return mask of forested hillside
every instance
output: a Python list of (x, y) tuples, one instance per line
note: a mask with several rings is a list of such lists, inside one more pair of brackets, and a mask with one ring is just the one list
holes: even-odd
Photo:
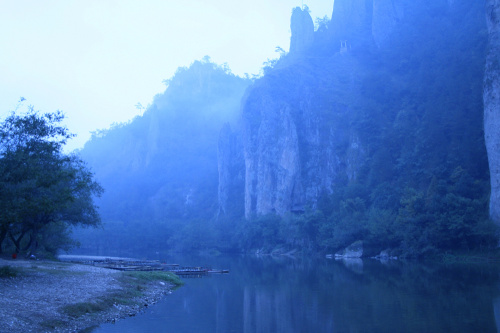
[[(263, 76), (255, 80), (243, 95), (249, 83), (208, 62), (196, 62), (188, 69), (181, 69), (169, 82), (165, 93), (156, 97), (142, 117), (95, 135), (81, 153), (95, 170), (97, 178), (107, 191), (100, 202), (108, 247), (147, 244), (151, 248), (166, 247), (185, 250), (215, 249), (226, 251), (258, 249), (268, 252), (290, 249), (335, 252), (357, 241), (363, 241), (367, 253), (375, 254), (387, 249), (397, 255), (420, 256), (452, 250), (467, 251), (495, 246), (498, 232), (488, 216), (489, 174), (483, 127), (483, 80), (488, 38), (484, 7), (481, 2), (464, 0), (410, 1), (336, 0), (331, 21), (319, 20), (316, 30), (307, 8), (294, 8), (292, 15), (290, 52), (266, 67)], [(90, 235), (82, 233), (86, 248), (104, 248), (103, 237), (89, 243)], [(109, 243), (112, 234), (117, 238)]]
[[(243, 135), (246, 174), (245, 211), (248, 219), (277, 214), (272, 223), (264, 223), (260, 229), (248, 223), (251, 247), (293, 247), (320, 248), (336, 251), (360, 240), (375, 254), (385, 249), (396, 249), (395, 253), (417, 256), (453, 249), (468, 250), (495, 244), (496, 230), (488, 218), (489, 176), (483, 129), (482, 82), (488, 38), (483, 4), (469, 1), (389, 1), (394, 6), (383, 6), (381, 1), (336, 1), (330, 24), (317, 30), (309, 48), (283, 57), (268, 74), (255, 83), (243, 103)], [(261, 236), (267, 233), (275, 236), (266, 240)], [(295, 29), (301, 33), (302, 25)]]
[[(231, 74), (227, 69), (216, 65), (206, 58), (195, 62), (188, 68), (179, 68), (174, 77), (165, 81), (167, 87), (164, 93), (156, 96), (145, 112), (128, 123), (115, 125), (111, 129), (96, 132), (80, 153), (96, 173), (96, 177), (106, 190), (97, 204), (101, 207), (101, 215), (105, 226), (103, 231), (83, 230), (78, 232), (82, 245), (97, 248), (101, 246), (111, 249), (138, 243), (143, 247), (157, 240), (155, 244), (164, 245), (172, 234), (172, 229), (180, 231), (187, 221), (208, 221), (215, 217), (218, 205), (217, 194), (218, 179), (217, 158), (217, 140), (223, 124), (236, 122), (241, 98), (250, 81)], [(92, 239), (98, 243), (87, 243)]]

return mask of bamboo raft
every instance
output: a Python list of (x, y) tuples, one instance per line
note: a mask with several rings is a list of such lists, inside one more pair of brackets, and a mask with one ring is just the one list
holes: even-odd
[(220, 274), (229, 273), (229, 270), (225, 269), (221, 270), (222, 269), (214, 269), (202, 267), (181, 267), (183, 268), (179, 268), (168, 270), (179, 276), (184, 276), (188, 277), (197, 276), (204, 276), (210, 274)]
[(58, 260), (89, 265), (123, 271), (163, 271), (172, 269), (180, 265), (175, 264), (168, 264), (162, 263), (158, 260), (145, 260), (130, 258), (114, 257), (92, 256), (84, 256), (60, 255)]
[(177, 264), (170, 264), (162, 263), (158, 260), (143, 260), (131, 258), (114, 257), (92, 256), (60, 255), (58, 260), (95, 266), (105, 268), (123, 271), (168, 271), (183, 277), (202, 277), (211, 274), (220, 274), (229, 273), (229, 270), (225, 269), (214, 269), (203, 267), (181, 267)]

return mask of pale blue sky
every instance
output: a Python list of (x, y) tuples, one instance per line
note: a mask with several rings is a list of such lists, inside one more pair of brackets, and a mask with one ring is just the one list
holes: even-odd
[(0, 0), (0, 118), (16, 107), (20, 96), (26, 97), (28, 103), (43, 112), (61, 110), (67, 114), (66, 126), (79, 136), (67, 146), (72, 149), (81, 147), (90, 136), (90, 131), (109, 127), (114, 122), (125, 122), (141, 112), (134, 107), (138, 102), (147, 107), (154, 95), (165, 90), (162, 80), (170, 78), (179, 66), (186, 66), (206, 55), (219, 64), (227, 63), (235, 75), (258, 74), (263, 62), (276, 57), (275, 46), (288, 50), (289, 45), (291, 9), (304, 3), (309, 6), (313, 18), (331, 16), (333, 0), (159, 0)]

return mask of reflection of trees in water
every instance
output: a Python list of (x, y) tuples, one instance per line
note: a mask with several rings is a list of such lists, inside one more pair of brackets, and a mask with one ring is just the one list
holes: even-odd
[[(227, 267), (231, 266), (230, 274), (219, 279), (205, 279), (204, 283), (212, 284), (212, 288), (199, 290), (204, 295), (196, 298), (211, 304), (204, 309), (212, 309), (215, 320), (215, 332), (230, 332), (231, 330), (241, 332), (332, 332), (334, 313), (320, 308), (318, 300), (317, 279), (316, 264), (313, 262), (278, 258), (246, 256), (227, 263), (219, 262), (215, 265)], [(316, 286), (308, 286), (312, 281)], [(199, 313), (206, 313), (206, 310), (200, 310)], [(210, 321), (207, 316), (206, 322)]]
[[(374, 260), (364, 260), (362, 271), (348, 267), (343, 262), (323, 259), (298, 259), (244, 256), (197, 257), (177, 255), (162, 260), (190, 266), (202, 265), (231, 269), (229, 274), (210, 276), (200, 279), (189, 279), (184, 286), (155, 306), (154, 312), (162, 314), (156, 323), (155, 317), (147, 314), (134, 318), (142, 328), (147, 328), (151, 331), (194, 332), (248, 332), (312, 332), (317, 333), (370, 332), (496, 332), (495, 311), (500, 314), (499, 285), (500, 267), (489, 265), (427, 265), (397, 261), (391, 261), (385, 264)], [(121, 331), (122, 324), (128, 329), (132, 323), (125, 320), (113, 325), (113, 332)]]
[(314, 262), (309, 261), (277, 262), (267, 259), (253, 261), (251, 271), (247, 274), (250, 283), (245, 285), (243, 292), (243, 314), (244, 332), (388, 332), (496, 332), (493, 301), (498, 294), (498, 278), (499, 268), (488, 265), (468, 265), (464, 264), (444, 265), (426, 265), (414, 263), (390, 262), (384, 265), (377, 261), (365, 260), (362, 270), (352, 268), (340, 262)]
[(493, 297), (498, 294), (498, 269), (485, 265), (426, 265), (411, 263), (395, 262), (385, 266), (377, 262), (367, 260), (364, 265), (364, 271), (362, 275), (351, 272), (340, 265), (331, 269), (325, 268), (325, 276), (332, 276), (331, 280), (326, 279), (321, 282), (327, 294), (325, 304), (331, 299), (337, 300), (332, 305), (336, 327), (339, 331), (382, 332), (390, 331), (399, 332), (483, 332), (496, 331), (492, 308)]
[(254, 287), (245, 287), (244, 291), (243, 314), (244, 332), (323, 332), (332, 331), (333, 327), (333, 314), (328, 314), (319, 309), (317, 301), (314, 297), (309, 297), (306, 292), (297, 289), (286, 284), (284, 287), (276, 289), (270, 289)]

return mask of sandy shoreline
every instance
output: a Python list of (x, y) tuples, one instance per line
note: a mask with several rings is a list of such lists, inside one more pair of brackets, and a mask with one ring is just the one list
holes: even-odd
[[(79, 332), (88, 328), (107, 322), (111, 322), (134, 315), (144, 310), (148, 306), (158, 301), (162, 296), (171, 292), (173, 285), (159, 280), (147, 281), (139, 285), (138, 279), (127, 273), (109, 269), (77, 264), (47, 261), (7, 260), (0, 259), (0, 267), (8, 266), (18, 273), (15, 278), (0, 277), (0, 333), (43, 332)], [(92, 310), (87, 313), (85, 305)], [(94, 311), (97, 306), (99, 304), (99, 309)]]

